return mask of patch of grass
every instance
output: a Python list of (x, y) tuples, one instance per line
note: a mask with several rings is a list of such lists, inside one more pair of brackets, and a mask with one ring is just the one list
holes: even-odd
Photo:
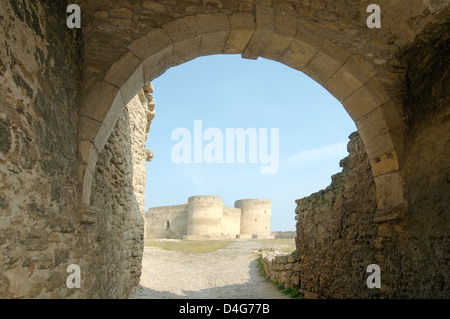
[(272, 280), (272, 283), (276, 286), (279, 291), (285, 295), (288, 295), (290, 298), (295, 299), (304, 299), (304, 296), (301, 295), (299, 291), (299, 290), (288, 288), (284, 288), (284, 285), (279, 283), (278, 281), (273, 282)]
[(175, 240), (173, 241), (153, 241), (145, 242), (144, 246), (154, 247), (158, 247), (170, 251), (177, 251), (186, 253), (197, 254), (207, 253), (216, 251), (216, 250), (224, 248), (234, 241), (218, 240), (207, 240), (203, 241), (191, 240)]
[(267, 274), (262, 262), (262, 255), (260, 252), (258, 259), (257, 258), (258, 266), (259, 270), (261, 275), (265, 277), (267, 277)]
[(300, 294), (299, 290), (297, 290), (289, 288), (284, 289), (284, 288), (282, 285), (283, 289), (281, 291), (283, 294), (288, 295), (293, 299), (304, 299), (304, 297)]

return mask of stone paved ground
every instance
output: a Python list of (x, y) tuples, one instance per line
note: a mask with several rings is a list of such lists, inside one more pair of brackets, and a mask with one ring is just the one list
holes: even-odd
[(140, 285), (137, 289), (136, 293), (131, 296), (132, 299), (181, 299), (185, 298), (194, 299), (200, 298), (213, 299), (284, 299), (288, 297), (279, 292), (276, 287), (259, 274), (257, 263), (257, 253), (259, 249), (271, 247), (278, 248), (290, 248), (290, 245), (282, 244), (274, 244), (267, 241), (245, 240), (237, 240), (226, 247), (209, 253), (195, 254), (173, 251), (169, 251), (156, 247), (145, 247), (143, 261), (143, 267)]

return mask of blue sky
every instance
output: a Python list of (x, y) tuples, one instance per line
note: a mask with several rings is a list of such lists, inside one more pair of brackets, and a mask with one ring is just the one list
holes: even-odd
[[(356, 126), (340, 103), (321, 86), (304, 74), (279, 63), (261, 58), (255, 61), (242, 59), (239, 55), (217, 55), (202, 57), (170, 69), (154, 81), (156, 106), (156, 114), (145, 146), (155, 151), (153, 162), (147, 164), (146, 199), (146, 210), (150, 207), (183, 204), (192, 195), (215, 195), (223, 197), (224, 205), (233, 207), (236, 200), (250, 198), (272, 199), (272, 231), (283, 230), (295, 230), (295, 200), (327, 187), (331, 181), (331, 175), (341, 171), (338, 162), (348, 154), (346, 148), (349, 135), (356, 130)], [(216, 128), (225, 134), (227, 128), (268, 129), (268, 145), (270, 153), (271, 128), (279, 129), (279, 170), (274, 174), (260, 174), (260, 167), (265, 165), (261, 163), (236, 163), (174, 163), (171, 153), (178, 141), (170, 139), (173, 131), (180, 128), (186, 128), (194, 138), (194, 120), (202, 120), (203, 132), (209, 128)], [(203, 141), (203, 147), (211, 142)]]

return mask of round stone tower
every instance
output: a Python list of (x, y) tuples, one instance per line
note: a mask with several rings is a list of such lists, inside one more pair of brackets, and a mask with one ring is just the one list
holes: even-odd
[(186, 236), (212, 236), (221, 235), (221, 230), (223, 210), (223, 201), (222, 197), (216, 196), (208, 196), (193, 196), (188, 199), (187, 212), (188, 213), (187, 220), (187, 225)]
[(240, 229), (241, 235), (252, 235), (253, 237), (262, 238), (270, 236), (271, 210), (271, 200), (249, 199), (243, 199), (235, 202), (235, 207), (241, 209), (241, 220)]

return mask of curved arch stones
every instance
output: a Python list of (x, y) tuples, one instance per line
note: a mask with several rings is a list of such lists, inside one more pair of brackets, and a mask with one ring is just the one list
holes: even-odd
[(394, 99), (387, 92), (373, 66), (360, 56), (349, 51), (325, 38), (317, 31), (291, 16), (276, 15), (272, 7), (256, 6), (254, 13), (239, 12), (228, 15), (221, 13), (201, 14), (186, 16), (152, 29), (145, 35), (131, 42), (124, 53), (108, 69), (103, 79), (95, 82), (85, 89), (84, 97), (80, 112), (79, 142), (80, 158), (79, 172), (82, 191), (81, 199), (82, 205), (89, 206), (92, 181), (97, 159), (115, 125), (122, 110), (146, 83), (153, 80), (170, 68), (200, 56), (216, 54), (241, 54), (243, 58), (254, 59), (262, 57), (277, 61), (305, 73), (323, 86), (342, 103), (346, 110), (355, 122), (365, 145), (370, 160), (377, 189), (378, 210), (404, 206), (403, 183), (400, 173), (403, 150), (403, 138), (404, 124)]

